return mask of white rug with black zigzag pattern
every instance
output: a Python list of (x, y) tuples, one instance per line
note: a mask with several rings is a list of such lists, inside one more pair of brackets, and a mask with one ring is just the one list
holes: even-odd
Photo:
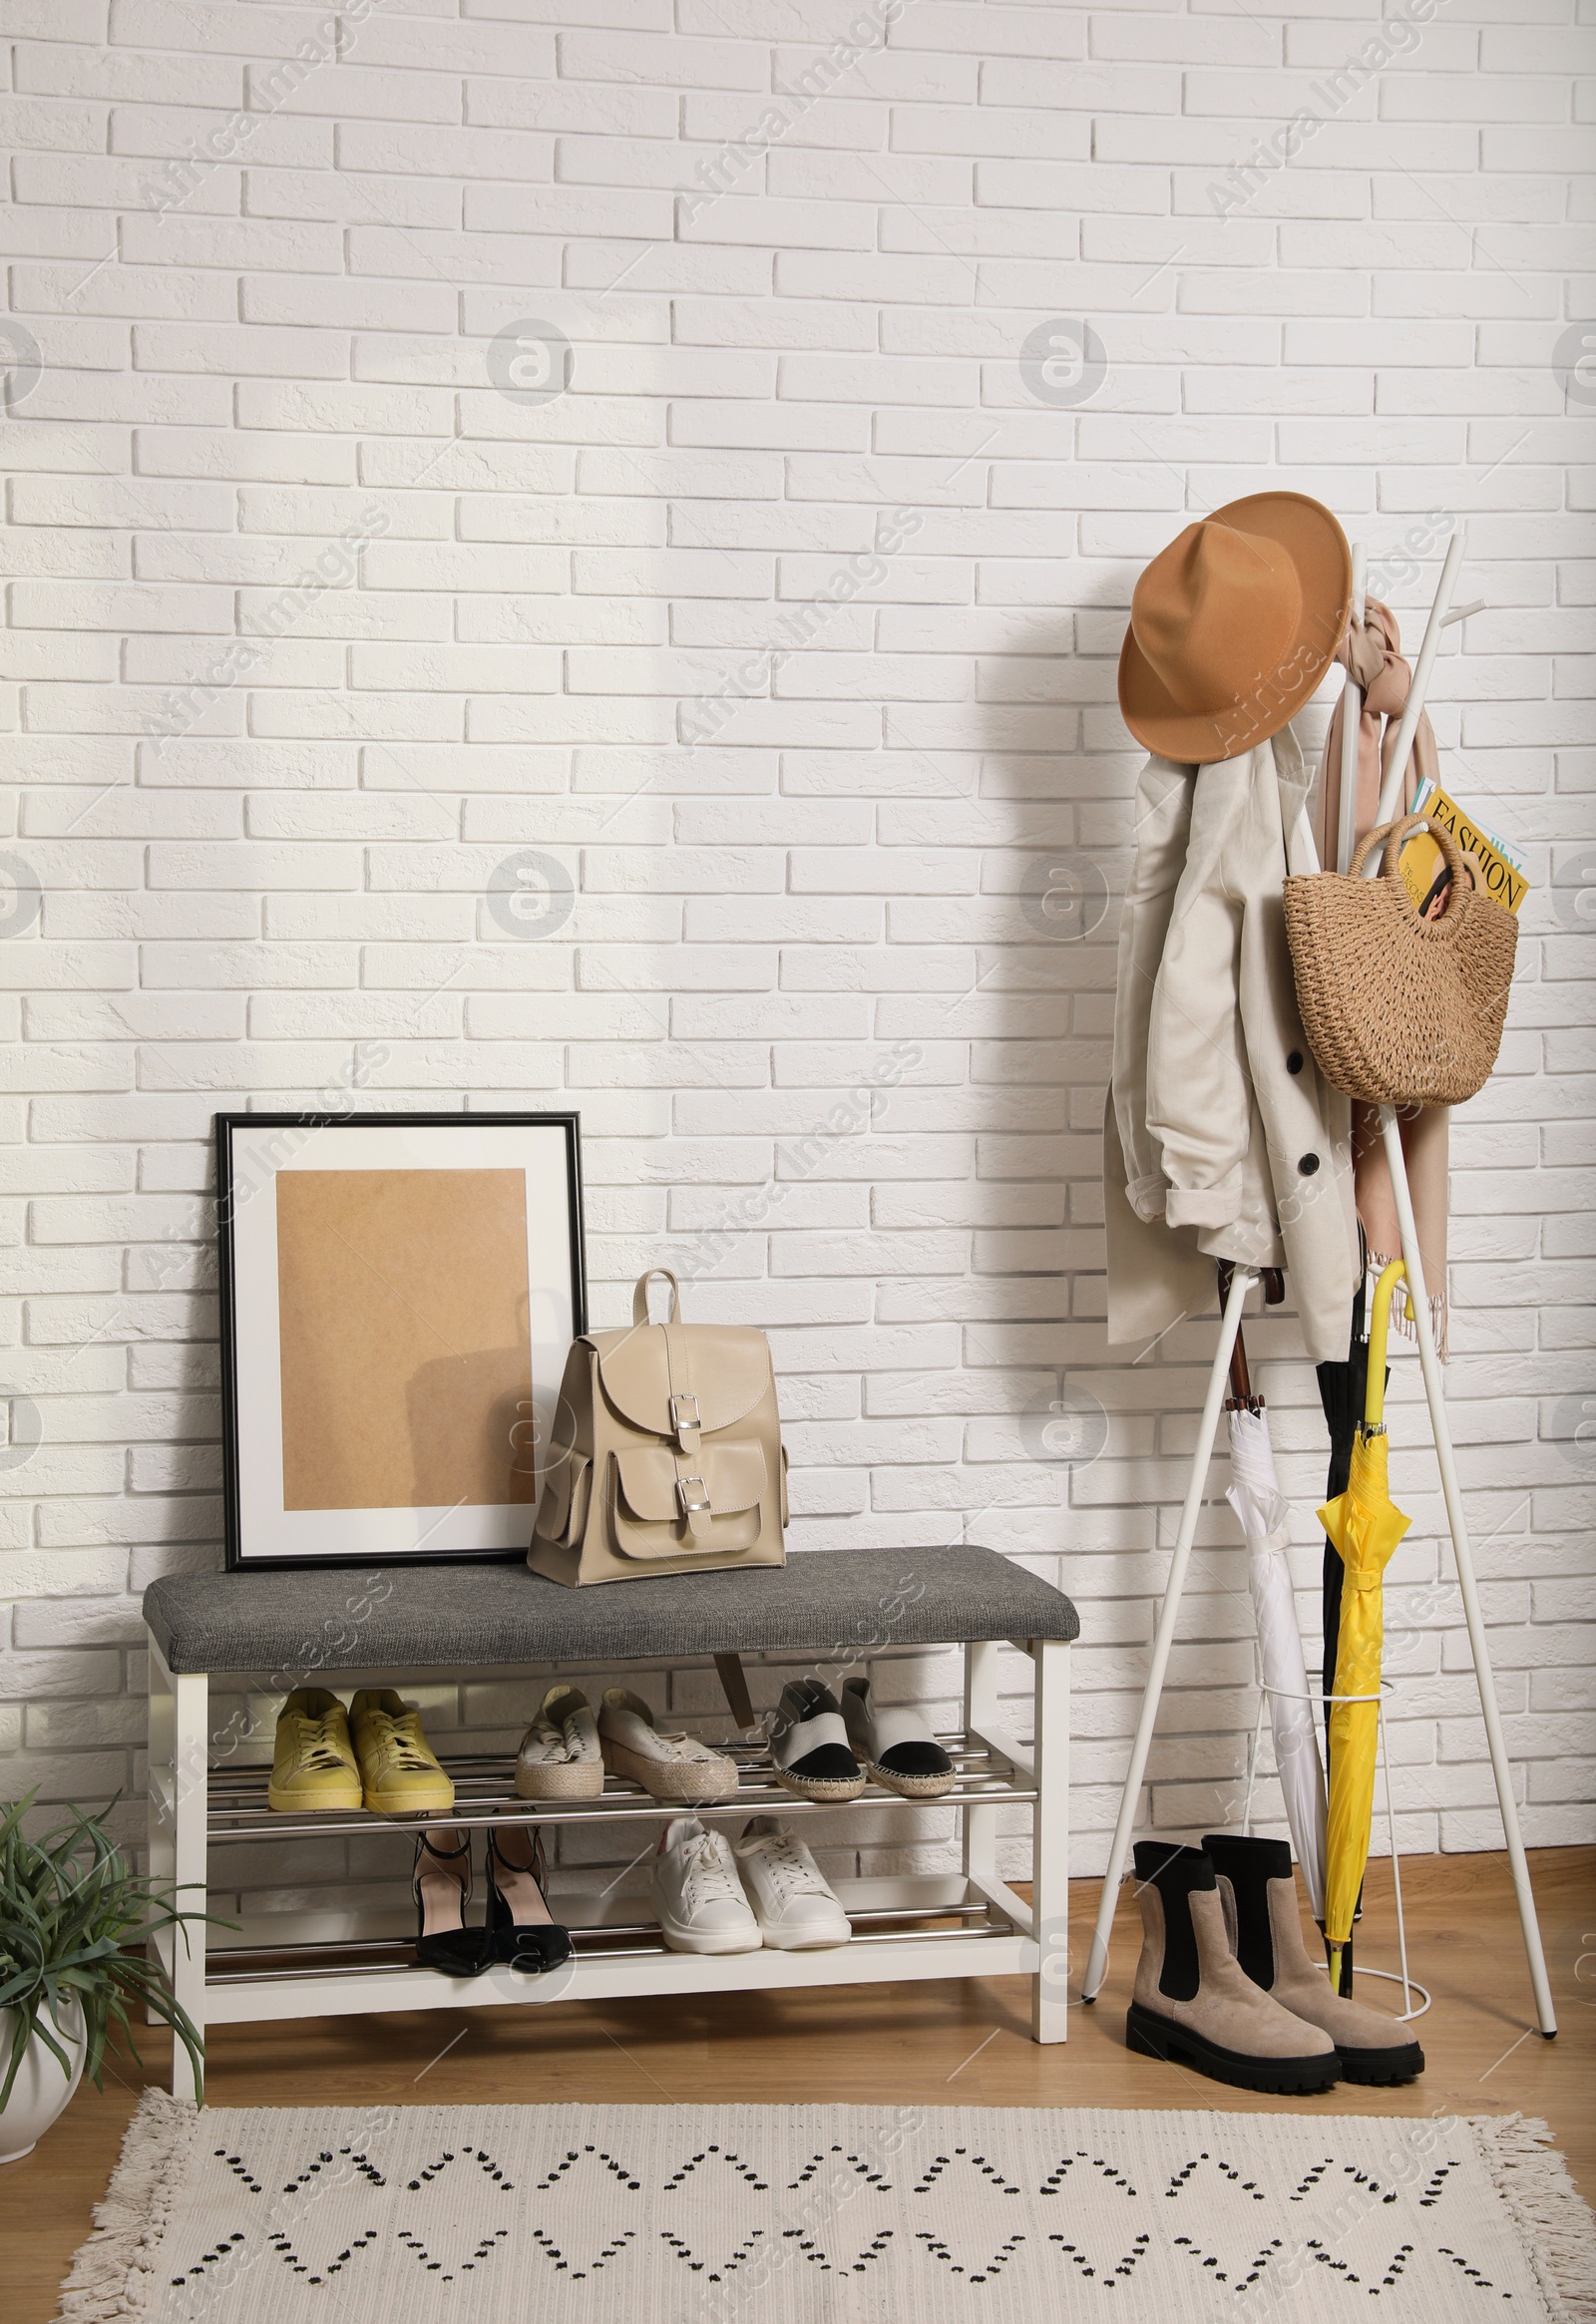
[(839, 2107), (424, 2107), (306, 2110), (204, 2109), (149, 2093), (62, 2301), (70, 2324), (1050, 2324), (1076, 2318), (1191, 2324), (1212, 2318), (1433, 2324), (1564, 2324), (1596, 2316), (1596, 2226), (1537, 2126), (1505, 2120), (1392, 2120), (1339, 2116)]

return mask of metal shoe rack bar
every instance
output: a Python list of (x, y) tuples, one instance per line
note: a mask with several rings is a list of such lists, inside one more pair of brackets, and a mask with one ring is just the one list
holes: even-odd
[(391, 1816), (363, 1809), (291, 1816), (267, 1806), (265, 1768), (212, 1770), (207, 1834), (211, 1847), (231, 1841), (370, 1833), (386, 1827), (414, 1833), (428, 1825), (447, 1823), (478, 1829), (504, 1820), (542, 1826), (551, 1823), (601, 1823), (614, 1817), (666, 1820), (685, 1813), (723, 1817), (777, 1811), (787, 1818), (838, 1810), (1035, 1801), (1034, 1785), (984, 1740), (956, 1733), (937, 1737), (956, 1766), (956, 1784), (939, 1798), (913, 1800), (872, 1783), (853, 1801), (832, 1803), (803, 1800), (779, 1786), (764, 1748), (739, 1741), (713, 1743), (713, 1748), (738, 1762), (739, 1784), (735, 1796), (718, 1802), (659, 1801), (629, 1782), (607, 1775), (601, 1795), (586, 1800), (528, 1801), (507, 1784), (505, 1754), (464, 1754), (440, 1759), (456, 1786), (456, 1805), (449, 1811)]
[[(263, 1767), (212, 1770), (207, 1821), (208, 1846), (393, 1831), (410, 1838), (430, 1824), (449, 1823), (471, 1831), (507, 1821), (537, 1828), (624, 1820), (662, 1823), (684, 1813), (734, 1819), (772, 1810), (793, 1821), (861, 1809), (1035, 1805), (1034, 1782), (990, 1743), (960, 1732), (938, 1737), (957, 1768), (955, 1785), (937, 1799), (912, 1800), (872, 1783), (853, 1801), (829, 1803), (800, 1799), (778, 1785), (763, 1746), (738, 1740), (713, 1744), (737, 1762), (740, 1782), (734, 1798), (706, 1803), (659, 1801), (625, 1780), (606, 1775), (602, 1794), (588, 1800), (529, 1802), (508, 1786), (505, 1754), (461, 1754), (441, 1759), (456, 1786), (456, 1806), (446, 1813), (387, 1815), (365, 1810), (291, 1816), (269, 1808)], [(357, 1973), (378, 1956), (391, 1956), (395, 1969), (411, 1966), (405, 1935), (256, 1942), (255, 1923), (236, 1939), (219, 1930), (210, 1936), (210, 1985)], [(846, 1897), (855, 1942), (894, 1942), (913, 1934), (936, 1937), (1011, 1935), (1014, 1924), (989, 1896), (960, 1902), (938, 1894), (872, 1904), (863, 1900), (883, 1883), (844, 1883), (865, 1894)], [(596, 1923), (575, 1917), (568, 1925), (583, 1958), (620, 1958), (665, 1951), (657, 1926), (649, 1918), (605, 1918)], [(555, 1891), (556, 1909), (581, 1915), (592, 1893)], [(633, 1914), (636, 1899), (623, 1899), (622, 1908)]]

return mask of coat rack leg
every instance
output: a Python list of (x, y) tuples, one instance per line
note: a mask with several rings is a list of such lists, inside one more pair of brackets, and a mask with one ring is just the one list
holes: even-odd
[[(1325, 833), (1327, 853), (1334, 847), (1336, 869), (1345, 875), (1356, 851), (1360, 726), (1363, 696), (1350, 666), (1342, 699), (1342, 753), (1340, 773), (1340, 806), (1338, 834)], [(1352, 623), (1361, 630), (1367, 613), (1367, 551), (1362, 541), (1352, 546), (1353, 580)]]
[(1385, 1147), (1397, 1215), (1429, 1414), (1484, 1723), (1540, 2031), (1549, 2039), (1557, 2026), (1513, 1788), (1456, 1469), (1396, 1113), (1391, 1105), (1380, 1108)]
[(1245, 1299), (1257, 1280), (1256, 1275), (1238, 1267), (1231, 1281), (1193, 1456), (1190, 1479), (1154, 1641), (1150, 1667), (1123, 1790), (1081, 1995), (1088, 2004), (1096, 1998), (1106, 1970), (1109, 1932), (1128, 1853), (1187, 1568), (1197, 1526)]

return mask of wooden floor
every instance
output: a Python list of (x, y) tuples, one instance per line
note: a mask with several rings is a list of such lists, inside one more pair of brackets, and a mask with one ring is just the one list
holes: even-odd
[[(1547, 2120), (1589, 2201), (1596, 2194), (1596, 1850), (1554, 1850), (1531, 1859), (1560, 2031), (1550, 2044), (1536, 2036), (1510, 1883), (1502, 1856), (1408, 1859), (1403, 1868), (1411, 1969), (1433, 1992), (1433, 2007), (1419, 2025), (1428, 2072), (1408, 2090), (1365, 2092), (1344, 2084), (1320, 2100), (1261, 2100), (1124, 2051), (1124, 2009), (1139, 1944), (1139, 1919), (1127, 1886), (1118, 1916), (1109, 1978), (1096, 2005), (1073, 2009), (1067, 2045), (1040, 2049), (1028, 2039), (1028, 1985), (1014, 1979), (692, 2000), (665, 2013), (657, 2003), (598, 2003), (217, 2029), (209, 2057), (209, 2099), (227, 2105), (608, 2101), (619, 2103), (832, 2102), (1305, 2111), (1410, 2116), (1520, 2112)], [(144, 2075), (121, 2059), (102, 2096), (87, 2087), (32, 2155), (0, 2171), (0, 2229), (8, 2324), (46, 2324), (57, 2315), (54, 2294), (111, 2172), (143, 2080), (166, 2082), (168, 2050), (152, 2031)], [(1362, 1951), (1373, 1965), (1395, 1966), (1388, 1866), (1371, 1865)], [(1076, 1988), (1097, 1903), (1097, 1883), (1077, 1882), (1070, 1893)], [(1360, 1996), (1397, 2008), (1396, 1989), (1369, 1982)]]

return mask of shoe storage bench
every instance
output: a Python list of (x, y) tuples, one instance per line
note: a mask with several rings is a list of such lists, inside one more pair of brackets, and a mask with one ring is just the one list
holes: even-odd
[[(272, 1813), (263, 1766), (237, 1764), (207, 1712), (211, 1675), (289, 1686), (409, 1685), (474, 1669), (528, 1666), (529, 1719), (538, 1693), (533, 1678), (560, 1666), (613, 1671), (737, 1654), (808, 1658), (823, 1676), (889, 1647), (963, 1644), (967, 1661), (963, 1731), (942, 1739), (959, 1770), (954, 1791), (921, 1804), (871, 1785), (844, 1809), (802, 1801), (776, 1787), (764, 1747), (748, 1740), (726, 1743), (742, 1770), (737, 1799), (694, 1811), (718, 1822), (772, 1809), (822, 1846), (814, 1817), (955, 1806), (962, 1825), (962, 1871), (838, 1882), (854, 1939), (832, 1950), (701, 1957), (668, 1952), (633, 1898), (556, 1890), (551, 1907), (573, 1930), (574, 1960), (542, 1979), (500, 1965), (467, 1982), (416, 1965), (390, 1914), (257, 1915), (234, 1931), (191, 1923), (187, 1940), (161, 1940), (178, 1996), (198, 2025), (439, 2008), (1016, 1974), (1032, 1979), (1034, 2038), (1062, 2042), (1066, 2031), (1068, 1655), (1079, 1617), (1063, 1594), (989, 1549), (946, 1547), (800, 1554), (780, 1569), (670, 1576), (572, 1591), (513, 1564), (230, 1573), (161, 1579), (144, 1594), (151, 1649), (150, 1831), (153, 1869), (196, 1907), (204, 1899), (212, 1851), (249, 1839), (281, 1841), (369, 1831), (377, 1824), (598, 1821), (618, 1816), (658, 1827), (680, 1811), (611, 1776), (599, 1798), (562, 1803), (523, 1801), (512, 1789), (512, 1755), (448, 1757), (458, 1801), (448, 1817)], [(998, 1723), (998, 1658), (1003, 1640), (1026, 1652), (1033, 1665), (1033, 1739), (1027, 1746)], [(1028, 1804), (1033, 1822), (1029, 1904), (997, 1875), (997, 1842), (1004, 1809)]]

